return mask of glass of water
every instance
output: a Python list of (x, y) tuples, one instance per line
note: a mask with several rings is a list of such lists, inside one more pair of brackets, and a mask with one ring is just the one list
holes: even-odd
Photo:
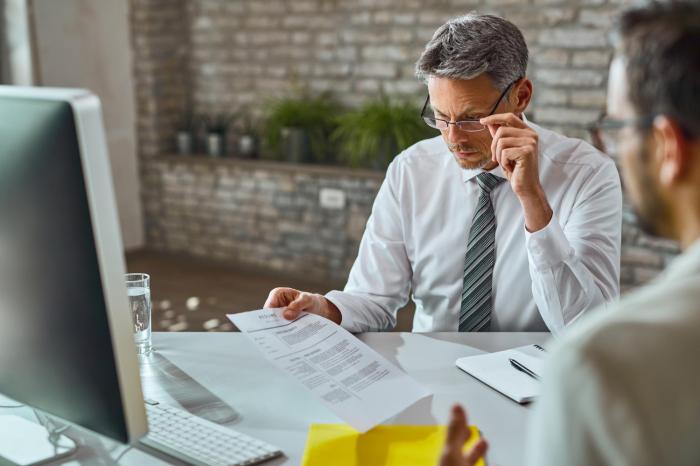
[(133, 327), (135, 344), (139, 355), (147, 355), (152, 352), (151, 333), (152, 328), (151, 321), (152, 306), (150, 292), (150, 275), (142, 273), (132, 273), (126, 275), (126, 282)]

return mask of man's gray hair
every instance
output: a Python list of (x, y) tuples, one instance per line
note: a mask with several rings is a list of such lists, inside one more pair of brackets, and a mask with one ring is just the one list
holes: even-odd
[(526, 74), (528, 59), (528, 49), (521, 31), (512, 23), (498, 16), (470, 13), (463, 16), (451, 19), (437, 29), (416, 64), (416, 76), (425, 81), (431, 76), (462, 80), (472, 79), (484, 73), (488, 75), (499, 90), (503, 90), (514, 81)]

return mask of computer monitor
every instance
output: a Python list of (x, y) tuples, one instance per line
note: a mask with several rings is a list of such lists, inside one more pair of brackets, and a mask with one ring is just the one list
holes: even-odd
[(147, 423), (124, 280), (125, 266), (99, 98), (84, 90), (0, 86), (0, 393), (45, 412), (124, 443), (130, 443), (147, 433)]

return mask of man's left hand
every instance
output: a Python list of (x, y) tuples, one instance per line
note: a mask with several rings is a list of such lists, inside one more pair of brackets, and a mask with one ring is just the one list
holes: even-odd
[(538, 166), (538, 134), (520, 118), (512, 113), (505, 113), (492, 115), (481, 119), (481, 124), (487, 126), (493, 138), (491, 148), (493, 160), (501, 166), (511, 185), (513, 191), (519, 199), (523, 207), (526, 227), (530, 232), (538, 231), (548, 225), (553, 213), (540, 182)]

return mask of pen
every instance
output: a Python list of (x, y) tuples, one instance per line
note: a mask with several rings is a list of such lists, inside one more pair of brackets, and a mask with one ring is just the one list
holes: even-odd
[(537, 380), (539, 380), (539, 377), (532, 371), (522, 364), (515, 360), (511, 358), (509, 358), (509, 360), (512, 366), (516, 369), (528, 375)]

